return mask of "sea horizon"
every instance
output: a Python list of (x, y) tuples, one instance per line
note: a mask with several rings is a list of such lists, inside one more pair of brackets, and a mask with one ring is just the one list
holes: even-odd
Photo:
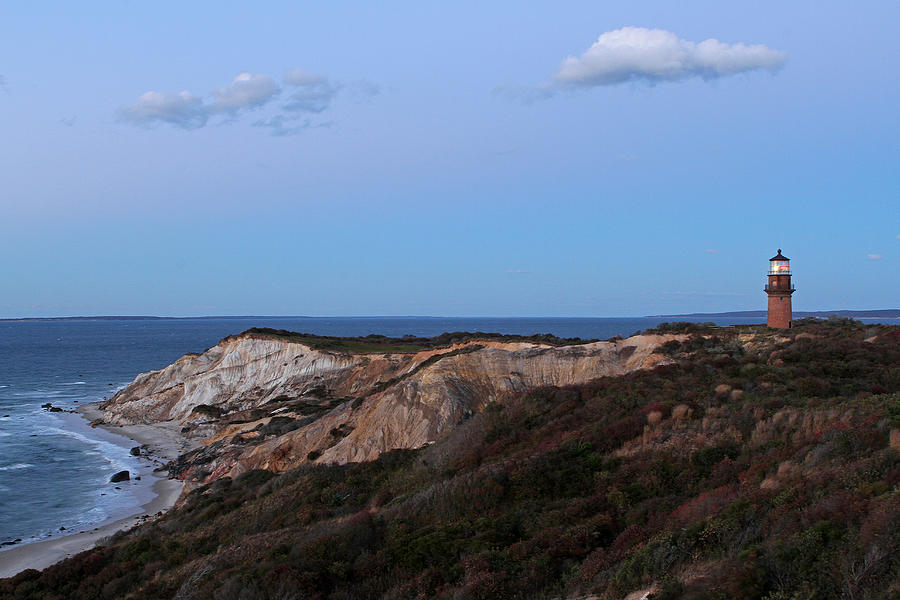
[[(722, 317), (764, 317), (767, 312), (764, 308), (747, 310), (640, 315), (596, 316), (563, 315), (555, 316), (541, 315), (519, 316), (473, 315), (307, 315), (112, 315), (29, 316), (25, 317), (0, 317), (0, 322), (33, 321), (90, 321), (123, 320), (135, 321), (146, 320), (206, 320), (229, 319), (241, 320), (258, 319), (514, 319), (636, 319)], [(811, 316), (855, 316), (859, 318), (900, 318), (900, 309), (838, 309), (793, 311), (795, 318)]]

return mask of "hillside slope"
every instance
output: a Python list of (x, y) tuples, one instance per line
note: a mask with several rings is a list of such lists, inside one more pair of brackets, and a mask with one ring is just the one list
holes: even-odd
[(789, 599), (900, 598), (900, 328), (836, 321), (823, 324), (803, 324), (788, 332), (739, 329), (710, 330), (667, 342), (658, 349), (669, 364), (572, 386), (537, 388), (493, 402), (423, 449), (388, 451), (373, 461), (340, 465), (306, 464), (281, 474), (257, 469), (192, 490), (181, 505), (157, 521), (118, 535), (108, 543), (41, 572), (31, 571), (0, 582), (0, 598), (81, 600), (99, 598), (229, 600), (359, 599), (638, 598)]

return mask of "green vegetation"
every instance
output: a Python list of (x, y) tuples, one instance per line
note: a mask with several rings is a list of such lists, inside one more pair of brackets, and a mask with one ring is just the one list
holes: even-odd
[(890, 447), (890, 432), (900, 420), (900, 328), (846, 323), (802, 323), (796, 330), (762, 333), (748, 344), (739, 343), (740, 330), (728, 327), (697, 333), (662, 350), (678, 363), (574, 387), (538, 389), (487, 407), (434, 444), (423, 449), (389, 452), (374, 462), (341, 466), (308, 465), (281, 475), (256, 470), (193, 490), (184, 504), (157, 521), (117, 535), (107, 545), (80, 554), (42, 572), (30, 571), (0, 582), (0, 598), (54, 600), (195, 598), (199, 600), (424, 598), (483, 599), (571, 598), (591, 594), (610, 600), (656, 583), (654, 598), (769, 599), (900, 598), (900, 451)]
[(363, 337), (333, 337), (265, 328), (251, 328), (231, 338), (250, 336), (277, 339), (300, 343), (318, 350), (347, 353), (414, 353), (426, 350), (436, 349), (473, 341), (520, 342), (530, 342), (558, 346), (589, 343), (597, 340), (584, 340), (580, 338), (560, 338), (551, 334), (541, 334), (526, 336), (476, 332), (461, 332), (445, 333), (435, 337), (427, 338), (408, 335), (401, 338), (392, 338), (374, 334)]
[(643, 333), (665, 334), (676, 333), (708, 333), (721, 328), (717, 326), (712, 322), (705, 322), (701, 323), (695, 322), (664, 322), (653, 328), (648, 329)]

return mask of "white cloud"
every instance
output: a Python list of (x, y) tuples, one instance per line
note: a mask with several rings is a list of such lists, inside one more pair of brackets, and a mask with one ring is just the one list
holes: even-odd
[(296, 113), (312, 113), (317, 114), (327, 110), (338, 93), (341, 87), (330, 82), (327, 78), (313, 74), (301, 69), (296, 69), (285, 72), (285, 83), (296, 88), (295, 92), (290, 95), (287, 103), (282, 107), (286, 111)]
[(784, 65), (787, 59), (786, 53), (758, 44), (750, 45), (742, 43), (728, 44), (715, 39), (696, 42), (681, 39), (675, 34), (666, 30), (637, 27), (625, 27), (600, 34), (597, 41), (579, 56), (570, 56), (564, 59), (551, 80), (536, 86), (501, 84), (494, 89), (495, 94), (527, 103), (550, 98), (562, 90), (598, 87), (633, 82), (644, 82), (650, 84), (694, 78), (709, 80), (760, 69), (776, 71)]
[(883, 259), (883, 255), (879, 254), (878, 254), (871, 253), (867, 254), (867, 259), (873, 261), (879, 260)]
[(209, 107), (210, 112), (224, 112), (235, 114), (240, 110), (257, 108), (264, 105), (281, 91), (276, 82), (267, 75), (261, 74), (255, 75), (248, 73), (241, 73), (228, 85), (212, 90), (212, 96), (216, 99)]
[(522, 269), (508, 269), (506, 272), (510, 274), (531, 274), (532, 272), (533, 271)]
[[(283, 91), (274, 79), (264, 74), (245, 73), (238, 74), (230, 84), (211, 90), (209, 102), (186, 91), (175, 94), (150, 91), (143, 94), (131, 105), (120, 107), (117, 112), (118, 120), (137, 125), (150, 125), (166, 123), (188, 130), (205, 126), (212, 117), (221, 116), (227, 124), (246, 112), (267, 107)], [(343, 86), (323, 76), (310, 73), (300, 68), (285, 72), (284, 83), (292, 88), (286, 102), (275, 111), (269, 112), (250, 124), (255, 127), (268, 129), (272, 135), (282, 136), (298, 133), (305, 129), (330, 126), (331, 122), (312, 122), (309, 117), (321, 114), (330, 108)], [(368, 98), (378, 94), (380, 90), (376, 84), (365, 81), (349, 85), (351, 95)]]
[(717, 249), (706, 249), (705, 252), (709, 254), (718, 254), (720, 251)]
[(152, 91), (145, 92), (132, 105), (120, 107), (116, 113), (119, 120), (137, 125), (150, 125), (161, 122), (170, 124), (188, 130), (202, 127), (206, 125), (210, 117), (220, 114), (236, 117), (242, 112), (262, 107), (280, 92), (280, 88), (272, 78), (266, 75), (255, 75), (248, 73), (241, 73), (228, 85), (215, 89), (210, 93), (214, 100), (207, 104), (202, 98), (185, 91), (175, 94)]
[(143, 93), (132, 105), (118, 108), (117, 119), (138, 125), (159, 122), (165, 122), (184, 129), (193, 129), (202, 127), (206, 124), (209, 117), (208, 107), (204, 105), (202, 99), (186, 91), (175, 94), (170, 94), (153, 91)]
[(314, 74), (302, 69), (293, 69), (285, 72), (284, 83), (295, 89), (288, 97), (287, 102), (281, 106), (281, 110), (278, 114), (253, 122), (251, 126), (268, 129), (273, 136), (282, 136), (293, 135), (307, 129), (332, 126), (330, 122), (314, 123), (310, 117), (324, 112), (329, 108), (341, 89), (341, 85), (333, 83), (323, 76)]
[(708, 39), (699, 43), (681, 39), (669, 31), (636, 27), (625, 27), (620, 29), (603, 33), (593, 45), (579, 57), (569, 56), (562, 62), (554, 77), (555, 84), (564, 86), (592, 87), (634, 81), (658, 82), (675, 81), (697, 77), (708, 80), (758, 69), (775, 71), (787, 61), (786, 53), (760, 45), (748, 45), (743, 43), (727, 44), (714, 39)]

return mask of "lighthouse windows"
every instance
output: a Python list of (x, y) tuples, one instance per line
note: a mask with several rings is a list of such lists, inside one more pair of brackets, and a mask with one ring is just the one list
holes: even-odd
[(782, 261), (770, 261), (770, 269), (769, 274), (776, 275), (785, 275), (790, 274), (789, 261)]

